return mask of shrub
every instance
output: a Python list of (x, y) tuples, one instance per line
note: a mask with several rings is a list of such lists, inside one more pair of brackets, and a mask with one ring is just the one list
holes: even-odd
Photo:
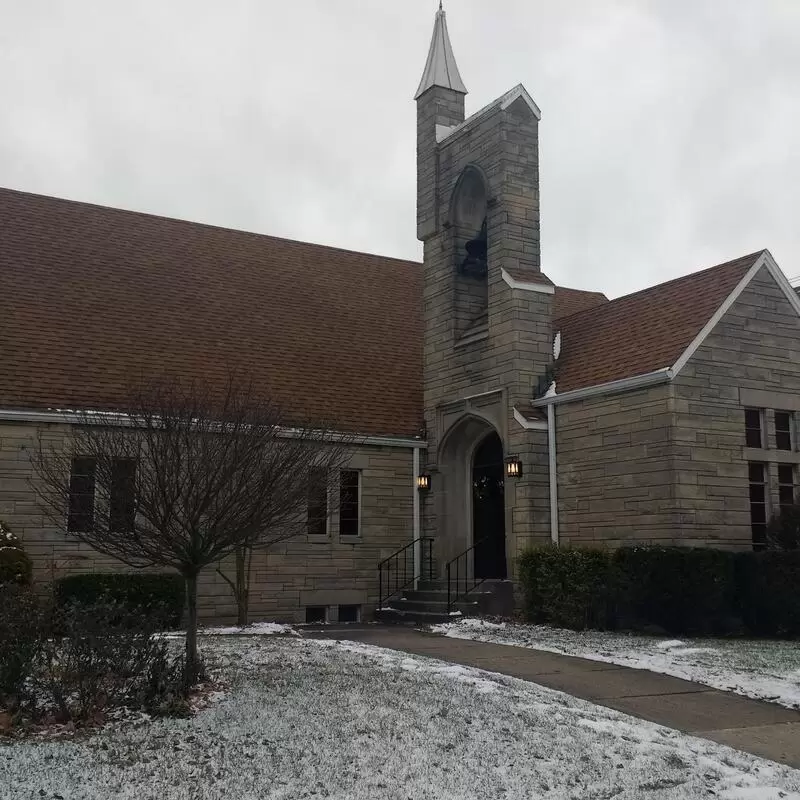
[(800, 636), (800, 551), (778, 552), (767, 551), (754, 553), (739, 553), (736, 557), (736, 580), (737, 590), (735, 602), (749, 632), (761, 636)]
[(0, 585), (10, 583), (29, 585), (32, 577), (32, 569), (30, 560), (23, 550), (20, 540), (5, 523), (0, 520)]
[(773, 516), (767, 528), (767, 547), (772, 550), (793, 551), (800, 549), (800, 505), (792, 505), (782, 508), (777, 515)]
[(154, 619), (161, 628), (174, 628), (180, 625), (183, 612), (185, 590), (183, 577), (174, 574), (113, 573), (70, 575), (57, 581), (55, 587), (56, 604), (62, 606), (73, 604), (91, 605), (99, 603), (110, 604), (118, 609), (118, 618), (106, 620), (111, 625), (137, 625), (137, 620), (145, 614)]
[(33, 702), (30, 683), (41, 647), (41, 610), (37, 598), (28, 588), (13, 584), (0, 585), (0, 678), (0, 705), (15, 714)]
[(520, 559), (521, 576), (526, 598), (526, 609), (532, 621), (576, 629), (609, 627), (612, 621), (609, 586), (609, 554), (605, 551), (547, 546), (526, 551)]
[(54, 608), (47, 633), (42, 642), (39, 668), (35, 673), (34, 681), (39, 692), (60, 721), (85, 722), (108, 708), (123, 706), (148, 710), (159, 710), (162, 704), (181, 694), (182, 663), (180, 658), (170, 658), (168, 641), (157, 635), (158, 620), (146, 614), (139, 617), (138, 625), (118, 625), (118, 620), (127, 610), (112, 602), (100, 601), (93, 603), (68, 603)]
[(670, 633), (688, 633), (693, 634), (719, 632), (733, 633), (740, 626), (732, 613), (735, 590), (734, 553), (714, 549), (648, 546), (624, 548), (615, 551), (612, 561), (617, 627), (637, 629), (656, 627)]

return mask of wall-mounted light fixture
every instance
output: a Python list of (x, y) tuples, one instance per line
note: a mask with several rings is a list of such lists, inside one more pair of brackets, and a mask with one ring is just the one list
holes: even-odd
[(420, 492), (426, 492), (430, 490), (431, 486), (431, 478), (430, 474), (426, 473), (420, 473), (417, 477), (417, 487)]
[(523, 472), (522, 463), (519, 457), (511, 455), (505, 459), (505, 474), (507, 478), (518, 478), (522, 476)]

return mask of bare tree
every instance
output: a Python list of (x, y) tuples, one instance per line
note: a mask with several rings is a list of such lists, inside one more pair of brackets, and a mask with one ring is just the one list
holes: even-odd
[(235, 552), (245, 553), (263, 544), (295, 535), (304, 529), (309, 492), (327, 491), (327, 481), (347, 460), (352, 438), (342, 437), (323, 424), (291, 422), (275, 404), (256, 395), (251, 388), (231, 379), (218, 395), (194, 385), (169, 382), (146, 385), (132, 391), (124, 413), (114, 415), (83, 412), (64, 448), (56, 449), (41, 439), (34, 465), (38, 480), (33, 483), (44, 508), (54, 522), (98, 551), (133, 567), (159, 567), (177, 570), (185, 579), (187, 603), (186, 686), (196, 681), (198, 666), (197, 643), (197, 580), (202, 570)]

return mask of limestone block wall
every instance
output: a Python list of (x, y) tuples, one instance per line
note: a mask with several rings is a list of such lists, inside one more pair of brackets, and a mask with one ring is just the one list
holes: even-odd
[[(800, 463), (796, 440), (793, 453), (775, 450), (774, 409), (800, 412), (800, 319), (766, 268), (761, 269), (675, 379), (675, 473), (676, 501), (681, 510), (677, 522), (680, 540), (688, 544), (709, 543), (725, 547), (750, 548), (751, 540), (747, 461), (759, 461), (768, 464), (773, 509), (777, 508), (777, 463)], [(765, 408), (767, 446), (759, 450), (745, 448), (745, 407)]]
[(637, 542), (670, 544), (677, 534), (677, 500), (675, 494), (672, 433), (674, 417), (671, 386), (664, 384), (614, 395), (600, 396), (556, 406), (560, 539), (563, 544), (590, 546), (623, 546)]
[[(253, 557), (250, 612), (253, 620), (305, 621), (306, 606), (327, 606), (330, 620), (335, 622), (339, 605), (360, 605), (364, 619), (370, 618), (378, 601), (377, 563), (412, 540), (412, 500), (415, 489), (410, 448), (362, 446), (354, 449), (350, 466), (361, 471), (361, 536), (355, 539), (340, 538), (336, 513), (331, 516), (327, 537), (298, 536)], [(67, 425), (9, 423), (0, 420), (0, 515), (21, 538), (34, 564), (34, 579), (41, 587), (59, 577), (74, 573), (127, 570), (126, 566), (100, 554), (52, 524), (39, 508), (31, 482), (35, 479), (30, 460), (40, 437), (57, 448), (70, 433)], [(199, 610), (202, 621), (227, 623), (235, 620), (235, 605), (229, 586), (211, 567), (201, 577), (199, 589)], [(219, 565), (232, 574), (232, 562)]]

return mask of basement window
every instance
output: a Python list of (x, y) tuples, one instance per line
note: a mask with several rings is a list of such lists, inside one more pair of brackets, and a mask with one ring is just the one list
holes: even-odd
[(361, 605), (339, 605), (338, 610), (338, 621), (344, 623), (355, 623), (360, 622), (361, 610)]
[(793, 416), (791, 412), (783, 411), (774, 411), (775, 425), (776, 447), (779, 450), (789, 451), (793, 450), (793, 441), (792, 430)]
[(767, 480), (768, 472), (766, 463), (748, 463), (748, 469), (752, 543), (755, 550), (763, 550), (766, 543), (766, 533), (768, 514), (768, 503)]
[(761, 409), (745, 409), (745, 423), (746, 445), (751, 448), (763, 448), (762, 421), (763, 413)]
[(327, 622), (327, 608), (324, 606), (308, 606), (305, 610), (305, 620), (307, 624), (318, 624)]

